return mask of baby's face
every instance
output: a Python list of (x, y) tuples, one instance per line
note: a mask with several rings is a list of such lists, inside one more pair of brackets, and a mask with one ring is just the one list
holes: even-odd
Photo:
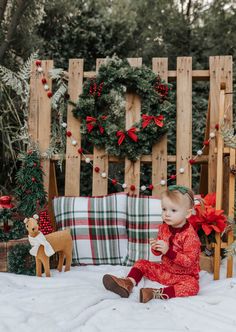
[(166, 224), (176, 228), (182, 227), (186, 222), (186, 218), (187, 218), (191, 215), (191, 211), (192, 211), (189, 207), (189, 205), (185, 198), (181, 199), (181, 201), (179, 202), (172, 201), (169, 197), (163, 197), (161, 205), (162, 205), (162, 216), (163, 220)]

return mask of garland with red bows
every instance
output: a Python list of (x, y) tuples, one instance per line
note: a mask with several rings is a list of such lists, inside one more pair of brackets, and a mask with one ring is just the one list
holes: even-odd
[[(120, 157), (126, 157), (132, 160), (137, 160), (141, 155), (150, 153), (152, 147), (168, 130), (170, 114), (174, 108), (167, 99), (169, 96), (170, 86), (164, 82), (151, 70), (145, 66), (139, 67), (133, 67), (125, 60), (121, 60), (117, 58), (107, 59), (107, 62), (101, 66), (96, 77), (85, 81), (83, 91), (74, 107), (73, 112), (74, 116), (80, 119), (82, 124), (81, 132), (83, 133), (84, 145), (90, 142), (99, 148), (104, 148), (108, 154)], [(125, 127), (125, 94), (127, 92), (140, 95), (142, 105), (141, 120), (127, 129)]]

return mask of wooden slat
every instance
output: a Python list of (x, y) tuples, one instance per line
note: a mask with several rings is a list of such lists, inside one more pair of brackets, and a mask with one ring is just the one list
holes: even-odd
[[(140, 160), (139, 160), (135, 162), (130, 161), (128, 158), (125, 158), (125, 183), (127, 184), (127, 188), (125, 190), (126, 192), (130, 192), (132, 194), (139, 194), (140, 178)], [(126, 130), (130, 129), (133, 125), (136, 122), (140, 121), (141, 113), (141, 104), (140, 97), (136, 95), (128, 93), (126, 95)], [(138, 67), (142, 65), (142, 58), (130, 58), (128, 60), (131, 66), (135, 66)], [(135, 185), (136, 190), (134, 191), (130, 191), (130, 185)]]
[[(52, 88), (52, 84), (51, 80), (49, 76), (49, 72), (53, 67), (53, 60), (44, 60), (41, 65), (43, 69), (43, 73), (38, 73), (35, 63), (32, 64), (32, 73), (30, 83), (30, 95), (29, 122), (29, 134), (33, 141), (38, 144), (39, 148), (41, 154), (45, 153), (49, 147), (50, 143), (51, 133), (51, 101), (48, 97), (46, 92), (41, 81), (43, 76), (47, 79), (47, 83), (50, 89)], [(49, 190), (50, 168), (50, 160), (46, 159), (42, 159), (41, 164), (43, 168), (44, 174), (44, 187), (48, 195)]]
[[(191, 187), (192, 174), (190, 166), (188, 162), (192, 155), (192, 58), (188, 57), (181, 57), (177, 59), (177, 125), (176, 140), (177, 144), (176, 149), (177, 160), (176, 167), (177, 180), (177, 184), (186, 186)], [(182, 174), (179, 173), (179, 169), (184, 167), (184, 173)]]
[[(192, 73), (192, 77), (194, 81), (202, 81), (209, 80), (210, 75), (209, 70), (193, 70)], [(170, 81), (175, 81), (177, 76), (177, 71), (173, 70), (169, 70), (171, 71), (167, 71), (167, 77), (169, 80)], [(92, 78), (96, 77), (96, 72), (94, 71), (86, 71), (88, 72), (84, 72), (84, 78)], [(154, 57), (153, 59), (155, 59)]]
[[(73, 116), (72, 111), (73, 106), (69, 104), (67, 112), (67, 128), (72, 132), (72, 136), (78, 143), (77, 147), (71, 144), (71, 138), (69, 137), (67, 138), (66, 153), (66, 160), (65, 183), (65, 195), (72, 196), (78, 196), (80, 193), (80, 173), (81, 157), (77, 151), (81, 144), (80, 121)], [(68, 92), (72, 101), (76, 102), (78, 98), (82, 91), (83, 81), (83, 67), (84, 63), (83, 59), (69, 59), (69, 73)]]
[[(217, 151), (218, 149), (217, 157), (216, 170), (217, 168), (216, 189), (216, 208), (217, 210), (221, 209), (222, 205), (223, 183), (223, 151), (224, 141), (222, 136), (218, 131), (217, 140)], [(216, 241), (216, 243), (214, 247), (214, 279), (218, 281), (220, 274), (220, 263), (221, 255), (220, 257), (221, 241), (221, 235), (220, 233), (216, 233), (215, 237)], [(224, 116), (225, 96), (225, 91), (221, 89), (220, 94), (219, 115), (219, 122), (223, 121)]]
[[(210, 98), (211, 102), (210, 117), (210, 130), (214, 130), (216, 124), (219, 120), (219, 111), (220, 87), (221, 83), (226, 83), (226, 92), (232, 92), (232, 56), (216, 56), (214, 57), (210, 57), (209, 63), (210, 71)], [(208, 188), (208, 192), (216, 192), (216, 166), (215, 168), (216, 160), (216, 156), (214, 152), (216, 145), (215, 140), (212, 140), (209, 149)], [(225, 100), (225, 121), (231, 124), (232, 122), (232, 94), (227, 94)]]
[[(154, 188), (151, 195), (160, 195), (162, 191), (166, 190), (166, 186), (159, 186), (161, 179), (167, 179), (167, 134), (161, 140), (161, 141), (154, 145), (152, 149), (152, 183), (154, 184)], [(152, 64), (153, 72), (157, 73), (163, 80), (168, 81), (168, 58), (152, 58)]]
[(51, 201), (53, 197), (58, 196), (58, 192), (56, 175), (55, 162), (54, 163), (51, 159), (50, 164), (50, 172), (49, 187), (49, 191), (48, 195), (49, 199), (48, 210), (51, 222), (54, 230), (56, 230), (56, 225), (55, 218)]
[[(105, 195), (108, 193), (108, 180), (106, 176), (106, 178), (102, 178), (100, 174), (101, 172), (105, 172), (108, 177), (108, 157), (105, 151), (105, 149), (97, 149), (94, 145), (93, 155), (94, 153), (93, 165), (94, 163), (93, 172), (92, 193), (94, 196)], [(103, 59), (97, 59), (96, 64), (96, 69), (98, 73), (99, 67), (107, 60)], [(100, 173), (99, 173), (95, 172), (94, 167), (99, 167)]]

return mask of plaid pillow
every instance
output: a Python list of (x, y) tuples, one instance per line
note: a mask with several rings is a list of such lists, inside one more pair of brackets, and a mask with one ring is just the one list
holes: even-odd
[(123, 264), (127, 251), (127, 234), (126, 225), (127, 195), (124, 193), (96, 197), (62, 197), (54, 198), (53, 202), (53, 206), (56, 222), (58, 229), (70, 228), (73, 240), (73, 263), (76, 264)]
[[(124, 263), (127, 265), (133, 265), (136, 260), (141, 259), (145, 259), (152, 260), (153, 256), (150, 249), (149, 239), (157, 237), (157, 226), (163, 222), (161, 216), (162, 212), (161, 205), (161, 200), (154, 197), (148, 196), (142, 197), (128, 196), (128, 201), (127, 212), (128, 222), (127, 228), (128, 234), (128, 253)], [(155, 255), (156, 261), (157, 259)]]

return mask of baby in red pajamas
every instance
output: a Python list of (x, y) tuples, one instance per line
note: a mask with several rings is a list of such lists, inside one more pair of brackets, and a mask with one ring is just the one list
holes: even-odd
[(146, 288), (140, 289), (140, 302), (145, 303), (154, 298), (165, 299), (176, 297), (192, 296), (197, 294), (199, 290), (199, 267), (200, 241), (198, 236), (192, 226), (188, 223), (187, 218), (191, 215), (194, 204), (194, 193), (188, 188), (176, 185), (168, 187), (168, 190), (163, 193), (161, 202), (162, 206), (162, 212), (163, 224), (159, 226), (158, 238), (150, 240), (151, 249), (154, 255), (162, 255), (162, 262), (152, 262), (142, 259), (137, 261), (131, 269), (126, 278), (120, 278), (107, 274), (103, 278), (103, 283), (105, 288), (120, 295), (122, 297), (128, 297), (134, 286), (138, 284), (143, 276), (153, 281), (156, 281), (166, 286), (160, 289)]

